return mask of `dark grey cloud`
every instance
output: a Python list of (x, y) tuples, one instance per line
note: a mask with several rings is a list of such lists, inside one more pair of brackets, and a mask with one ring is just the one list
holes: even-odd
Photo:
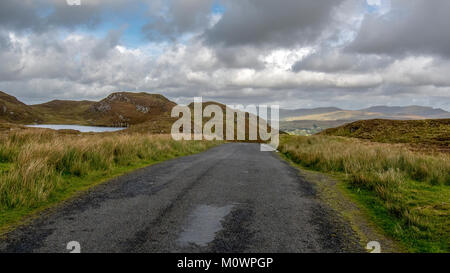
[(450, 1), (446, 0), (392, 0), (392, 6), (391, 11), (381, 17), (377, 15), (367, 15), (363, 21), (359, 32), (355, 39), (348, 47), (347, 51), (355, 51), (360, 53), (389, 54), (399, 55), (410, 54), (438, 54), (450, 57), (450, 30), (449, 26), (450, 10)]
[(96, 59), (102, 59), (107, 57), (110, 50), (114, 48), (118, 45), (119, 45), (120, 39), (125, 29), (123, 26), (122, 28), (115, 30), (110, 30), (106, 36), (103, 39), (99, 40), (91, 52), (93, 57)]
[(39, 17), (37, 13), (38, 8), (42, 8), (42, 1), (25, 1), (5, 0), (0, 1), (0, 26), (4, 28), (17, 29), (35, 28), (39, 28), (41, 23)]
[(127, 0), (109, 0), (81, 1), (81, 5), (68, 5), (65, 0), (29, 0), (25, 1), (9, 0), (0, 0), (0, 28), (15, 31), (30, 30), (34, 32), (44, 32), (58, 28), (64, 28), (73, 29), (74, 27), (81, 26), (93, 27), (98, 25), (101, 21), (102, 12), (108, 11), (119, 14), (121, 12), (135, 8), (139, 1), (135, 0), (125, 1)]
[(0, 32), (0, 50), (8, 50), (11, 46), (10, 40), (6, 33), (2, 32)]
[(323, 30), (329, 23), (332, 17), (332, 11), (344, 1), (342, 0), (323, 0), (319, 1), (301, 0), (281, 0), (277, 1), (269, 0), (242, 0), (238, 1), (226, 1), (225, 4), (226, 11), (220, 21), (212, 28), (205, 33), (206, 40), (211, 44), (221, 44), (227, 46), (240, 46), (244, 45), (261, 46), (269, 45), (276, 46), (289, 46), (308, 43), (315, 41), (321, 34)]
[(44, 23), (48, 26), (54, 26), (71, 28), (75, 26), (84, 25), (84, 26), (93, 27), (97, 25), (101, 20), (100, 16), (103, 8), (102, 5), (90, 5), (86, 4), (78, 5), (67, 5), (66, 1), (65, 0), (57, 2), (53, 6), (53, 11), (44, 19)]
[(176, 39), (181, 35), (188, 32), (200, 31), (206, 28), (210, 19), (211, 10), (214, 0), (169, 0), (167, 1), (156, 1), (150, 4), (150, 22), (143, 27), (143, 31), (148, 38), (152, 40), (167, 39)]
[(43, 0), (29, 1), (5, 0), (0, 1), (0, 25), (2, 28), (16, 31), (29, 30), (36, 32), (43, 32), (56, 27), (61, 27), (70, 28), (81, 25), (88, 26), (93, 26), (100, 22), (100, 17), (101, 5), (90, 5), (70, 6), (64, 1)]
[(261, 52), (251, 47), (241, 47), (237, 48), (223, 47), (216, 47), (214, 50), (220, 66), (231, 68), (242, 68), (263, 69), (265, 64), (259, 59)]
[(384, 68), (395, 60), (391, 57), (372, 54), (365, 55), (354, 53), (343, 52), (339, 49), (327, 48), (307, 56), (293, 65), (292, 69), (294, 72), (307, 71), (312, 71), (332, 73), (339, 72), (369, 72)]

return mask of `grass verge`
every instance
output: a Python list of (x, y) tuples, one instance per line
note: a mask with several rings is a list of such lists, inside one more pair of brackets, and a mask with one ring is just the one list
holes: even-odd
[(114, 177), (148, 165), (180, 156), (188, 155), (204, 151), (220, 143), (212, 141), (174, 141), (169, 135), (129, 134), (112, 133), (106, 134), (62, 134), (49, 130), (25, 130), (6, 134), (0, 135), (0, 233), (3, 233), (13, 226), (21, 222), (25, 217), (50, 207), (55, 204)]
[(318, 136), (308, 137), (283, 136), (281, 140), (280, 151), (293, 162), (308, 169), (332, 174), (345, 182), (345, 187), (353, 198), (365, 207), (374, 222), (383, 229), (386, 233), (402, 243), (408, 252), (450, 252), (450, 158), (449, 154), (436, 154), (432, 155), (413, 152), (404, 147), (397, 145), (363, 142), (356, 139), (349, 139), (337, 137)]

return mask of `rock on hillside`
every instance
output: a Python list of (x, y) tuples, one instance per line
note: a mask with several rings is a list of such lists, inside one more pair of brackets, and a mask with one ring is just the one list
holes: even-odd
[(89, 123), (107, 126), (122, 126), (122, 127), (145, 122), (160, 117), (162, 118), (169, 117), (171, 110), (176, 104), (163, 96), (158, 94), (120, 92), (118, 93), (113, 93), (106, 98), (92, 105), (88, 110), (87, 116)]

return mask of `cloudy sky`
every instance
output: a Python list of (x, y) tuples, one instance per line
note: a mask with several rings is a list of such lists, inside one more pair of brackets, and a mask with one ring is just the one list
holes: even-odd
[(100, 99), (114, 91), (142, 91), (162, 94), (179, 103), (186, 103), (196, 96), (231, 104), (278, 104), (285, 108), (307, 108), (323, 106), (335, 106), (354, 109), (375, 105), (423, 105), (450, 109), (450, 1), (446, 0), (176, 0), (81, 0), (81, 5), (67, 5), (74, 0), (0, 0), (0, 89), (28, 103), (36, 103), (54, 99)]

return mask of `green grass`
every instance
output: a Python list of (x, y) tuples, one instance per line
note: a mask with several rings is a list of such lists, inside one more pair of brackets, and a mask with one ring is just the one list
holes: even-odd
[(362, 142), (358, 140), (324, 136), (304, 137), (282, 136), (280, 151), (295, 163), (312, 170), (333, 174), (345, 182), (346, 188), (356, 200), (366, 207), (375, 223), (381, 227), (385, 232), (402, 243), (410, 252), (450, 252), (450, 156), (443, 154), (431, 155), (413, 152), (401, 146), (388, 144)]
[(426, 225), (422, 225), (412, 224), (400, 218), (398, 214), (392, 212), (385, 204), (382, 199), (378, 198), (374, 193), (366, 189), (353, 187), (348, 181), (345, 184), (345, 190), (358, 202), (366, 208), (371, 219), (376, 225), (380, 227), (389, 235), (400, 242), (409, 252), (428, 253), (449, 252), (449, 237), (448, 233), (449, 223), (448, 219), (449, 215), (449, 209), (447, 204), (440, 208), (438, 203), (445, 204), (448, 200), (450, 193), (448, 188), (423, 188), (414, 181), (409, 185), (411, 192), (406, 189), (402, 191), (404, 201), (409, 206), (413, 208), (424, 208), (420, 213), (419, 219), (426, 219)]
[(52, 206), (111, 178), (148, 165), (177, 157), (201, 152), (220, 143), (212, 141), (174, 141), (169, 135), (129, 134), (112, 133), (108, 134), (83, 134), (79, 135), (63, 134), (48, 130), (25, 130), (6, 134), (0, 136), (0, 233), (21, 222), (25, 217)]

